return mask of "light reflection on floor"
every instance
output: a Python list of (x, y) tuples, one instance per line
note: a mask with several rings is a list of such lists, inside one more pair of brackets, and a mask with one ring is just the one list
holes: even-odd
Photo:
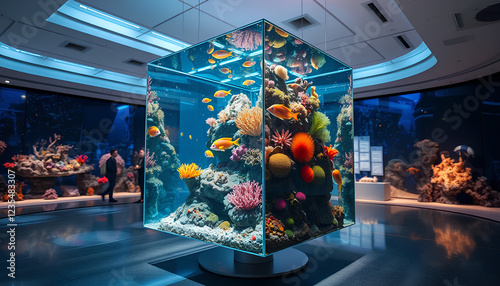
[[(310, 257), (309, 269), (298, 275), (256, 281), (220, 277), (200, 270), (196, 260), (200, 252), (212, 247), (210, 244), (142, 228), (142, 205), (135, 204), (85, 208), (19, 216), (16, 240), (17, 285), (87, 285), (256, 285), (370, 285), (498, 285), (500, 274), (497, 268), (500, 251), (500, 223), (463, 215), (432, 210), (362, 203), (356, 206), (356, 224), (352, 226), (297, 246)], [(0, 228), (0, 243), (5, 246), (8, 239), (5, 226)], [(7, 247), (1, 247), (0, 259), (8, 257)], [(4, 218), (1, 225), (6, 226)]]

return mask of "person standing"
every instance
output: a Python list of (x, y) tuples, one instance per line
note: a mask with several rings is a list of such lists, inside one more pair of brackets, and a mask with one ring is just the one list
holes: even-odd
[(145, 186), (144, 181), (145, 176), (144, 172), (145, 162), (144, 158), (145, 154), (144, 149), (139, 150), (139, 159), (137, 164), (135, 168), (138, 172), (138, 185), (140, 186), (141, 196), (141, 198), (135, 203), (142, 203), (144, 200), (144, 190)]
[(104, 202), (105, 198), (105, 195), (108, 194), (109, 196), (109, 202), (112, 203), (117, 202), (117, 200), (113, 199), (113, 192), (116, 182), (116, 178), (118, 173), (117, 168), (116, 158), (118, 155), (118, 153), (116, 149), (111, 149), (110, 152), (111, 157), (106, 161), (106, 178), (107, 176), (109, 182), (109, 186), (104, 193), (101, 194), (102, 199)]

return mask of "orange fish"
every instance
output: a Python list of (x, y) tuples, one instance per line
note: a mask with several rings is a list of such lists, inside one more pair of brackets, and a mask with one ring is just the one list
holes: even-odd
[(407, 169), (407, 172), (414, 175), (419, 172), (419, 170), (413, 167), (411, 167)]
[(337, 169), (335, 169), (332, 174), (334, 179), (338, 186), (338, 190), (341, 191), (342, 183), (342, 178), (339, 170)]
[(219, 50), (215, 52), (211, 55), (215, 58), (218, 59), (222, 59), (226, 58), (230, 56), (232, 56), (232, 51), (230, 52), (223, 50)]
[(228, 78), (232, 78), (233, 77), (230, 73), (228, 76)]
[(207, 53), (210, 54), (214, 51), (214, 45), (211, 43), (209, 43), (209, 48), (207, 49)]
[(212, 105), (208, 105), (207, 108), (209, 111), (214, 111), (214, 107)]
[(232, 90), (227, 91), (221, 90), (219, 90), (214, 93), (214, 97), (217, 97), (222, 98), (228, 95), (229, 94), (232, 94), (230, 93), (231, 91)]
[(247, 86), (251, 85), (255, 83), (255, 81), (251, 80), (245, 80), (243, 83), (243, 85)]
[(239, 138), (234, 141), (232, 141), (232, 138), (228, 137), (230, 138), (221, 138), (213, 142), (213, 143), (210, 148), (211, 150), (224, 151), (234, 145), (239, 146)]
[(156, 137), (156, 136), (160, 135), (161, 132), (160, 131), (156, 126), (151, 126), (149, 129), (148, 127), (147, 134), (152, 137)]
[(231, 70), (227, 68), (224, 68), (220, 69), (220, 73), (221, 72), (224, 74), (231, 73)]
[(292, 113), (291, 110), (282, 104), (275, 104), (273, 105), (267, 109), (271, 114), (278, 118), (283, 119), (289, 119), (294, 118), (297, 122), (298, 120), (297, 115), (301, 113), (300, 112)]
[(205, 98), (201, 101), (204, 103), (208, 103), (211, 102), (211, 99), (207, 98)]
[(216, 61), (212, 59), (208, 59), (208, 61), (210, 64), (214, 64), (215, 62)]
[(256, 62), (252, 61), (247, 61), (243, 63), (243, 67), (249, 67), (253, 66)]

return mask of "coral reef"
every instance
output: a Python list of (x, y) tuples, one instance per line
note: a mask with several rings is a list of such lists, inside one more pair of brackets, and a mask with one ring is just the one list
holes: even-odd
[(249, 182), (233, 186), (233, 192), (228, 195), (229, 202), (233, 204), (237, 209), (246, 210), (251, 210), (257, 206), (262, 203), (262, 186), (254, 181)]
[(295, 160), (299, 162), (304, 163), (308, 162), (313, 157), (315, 148), (314, 147), (314, 142), (310, 135), (306, 133), (298, 133), (293, 136), (291, 147), (291, 151)]
[(7, 147), (7, 144), (3, 141), (0, 140), (0, 156), (1, 156)]
[(261, 163), (262, 159), (262, 152), (258, 149), (248, 149), (246, 153), (242, 156), (242, 158), (245, 162), (245, 164), (250, 165), (258, 165)]
[(242, 159), (242, 157), (248, 150), (248, 148), (243, 144), (242, 144), (236, 148), (233, 148), (231, 158), (230, 156), (230, 160), (234, 161), (238, 161)]
[(238, 48), (245, 50), (251, 51), (256, 49), (262, 45), (262, 35), (260, 32), (256, 31), (251, 28), (247, 28), (245, 29), (236, 31), (231, 34), (228, 40), (228, 42)]

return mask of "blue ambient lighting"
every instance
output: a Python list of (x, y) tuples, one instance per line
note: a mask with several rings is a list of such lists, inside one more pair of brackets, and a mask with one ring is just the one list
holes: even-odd
[(417, 48), (402, 56), (386, 62), (357, 69), (353, 69), (353, 87), (358, 88), (391, 82), (412, 76), (423, 72), (434, 66), (437, 62), (437, 60), (433, 55), (423, 41)]
[(133, 48), (145, 51), (161, 56), (169, 55), (171, 50), (175, 52), (190, 46), (190, 45), (178, 40), (153, 31), (152, 30), (127, 21), (79, 3), (73, 0), (69, 0), (47, 19), (47, 21), (85, 33), (122, 44)]
[(82, 84), (120, 91), (129, 93), (146, 94), (146, 79), (96, 68), (71, 62), (66, 61), (43, 56), (11, 47), (0, 42), (2, 49), (0, 49), (0, 66), (9, 69), (23, 72), (29, 74)]

